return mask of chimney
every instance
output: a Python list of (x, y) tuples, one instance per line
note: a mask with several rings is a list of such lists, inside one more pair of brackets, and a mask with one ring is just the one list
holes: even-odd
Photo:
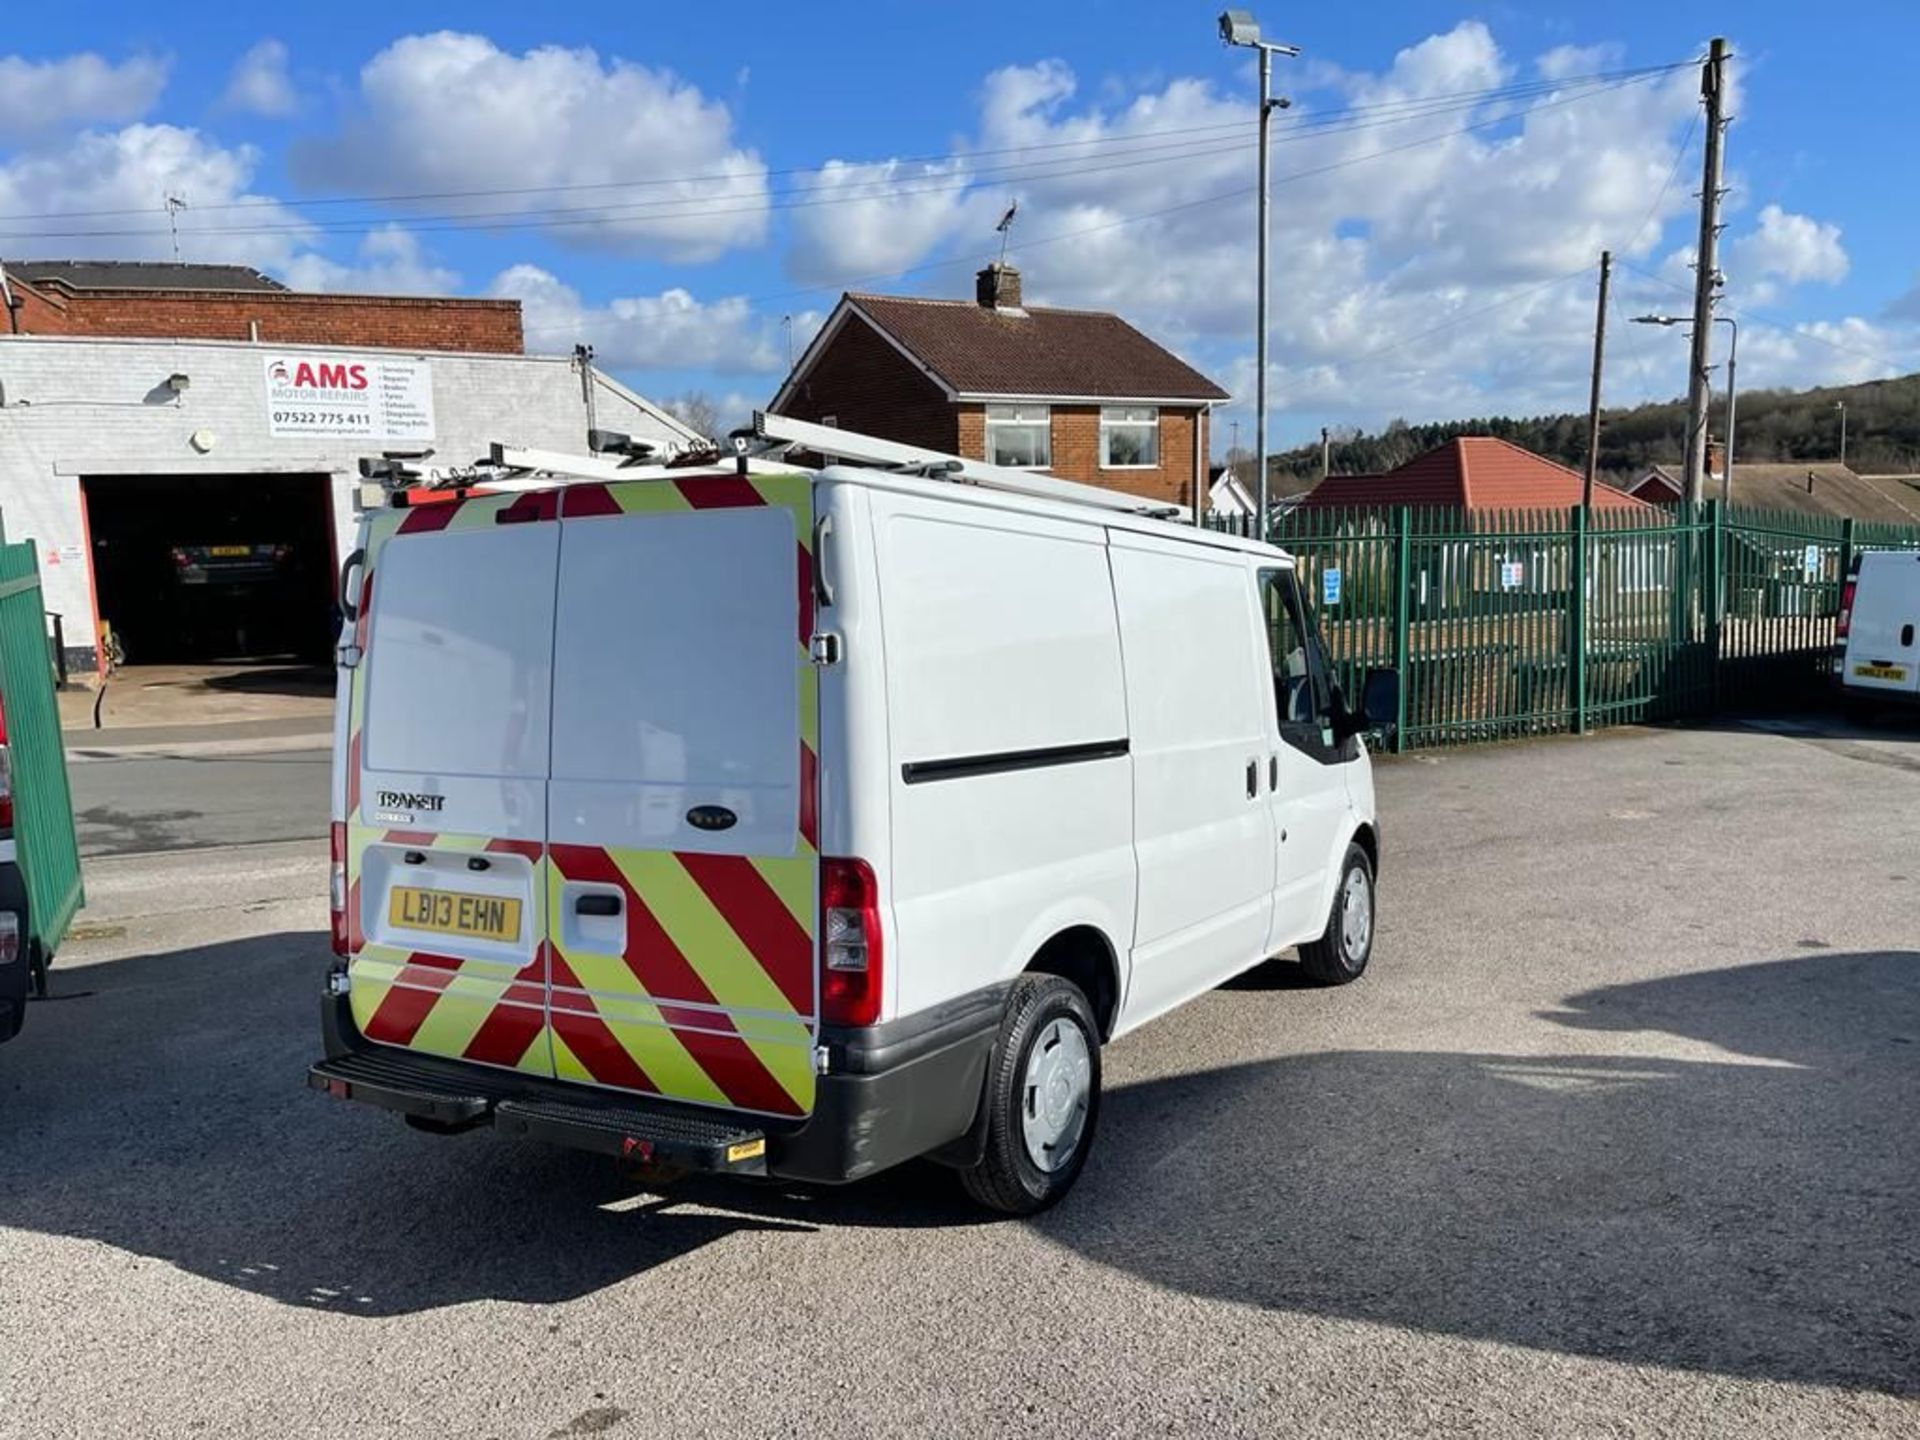
[(995, 262), (978, 272), (976, 278), (976, 302), (982, 308), (1006, 311), (1018, 311), (1022, 309), (1021, 275), (1018, 269), (1003, 262)]
[(1726, 463), (1725, 447), (1723, 442), (1709, 437), (1707, 448), (1707, 472), (1710, 477), (1720, 477), (1724, 471)]

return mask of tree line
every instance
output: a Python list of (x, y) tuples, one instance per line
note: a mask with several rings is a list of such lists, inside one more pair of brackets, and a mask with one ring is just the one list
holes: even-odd
[[(1738, 398), (1734, 462), (1834, 462), (1839, 456), (1840, 403), (1845, 405), (1847, 464), (1860, 473), (1920, 473), (1920, 374), (1895, 379), (1798, 391), (1776, 390), (1743, 391)], [(1396, 419), (1376, 434), (1349, 427), (1332, 433), (1330, 463), (1333, 474), (1376, 473), (1392, 469), (1456, 437), (1484, 435), (1497, 437), (1579, 470), (1586, 464), (1588, 418), (1584, 412), (1519, 418), (1500, 416), (1423, 424)], [(1684, 449), (1686, 406), (1683, 399), (1603, 410), (1598, 460), (1601, 477), (1615, 484), (1629, 483), (1653, 464), (1679, 465)], [(1321, 448), (1316, 442), (1270, 457), (1270, 484), (1282, 495), (1307, 490), (1320, 478)], [(1724, 409), (1717, 395), (1709, 423), (1716, 440), (1724, 433)], [(1235, 468), (1248, 474), (1250, 459)]]

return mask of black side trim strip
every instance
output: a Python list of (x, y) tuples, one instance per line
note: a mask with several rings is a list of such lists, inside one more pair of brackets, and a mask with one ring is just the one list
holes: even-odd
[(903, 763), (901, 768), (904, 783), (913, 784), (1080, 763), (1124, 756), (1129, 753), (1130, 742), (1126, 737), (1114, 740)]

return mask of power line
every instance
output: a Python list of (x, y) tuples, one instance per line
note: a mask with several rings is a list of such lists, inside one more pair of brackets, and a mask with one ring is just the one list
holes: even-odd
[[(1257, 187), (1249, 185), (1225, 190), (1195, 200), (1121, 217), (1093, 226), (1026, 239), (1009, 246), (1009, 251), (1023, 252), (1164, 217), (1168, 215), (1222, 204), (1252, 193)], [(963, 256), (925, 263), (890, 272), (847, 278), (828, 284), (797, 287), (745, 297), (744, 303), (753, 306), (800, 296), (845, 291), (925, 273), (976, 263), (975, 258)], [(1515, 117), (1503, 114), (1393, 146), (1275, 177), (1273, 184), (1287, 184), (1439, 142), (1509, 121)], [(1603, 91), (1590, 91), (1537, 105), (1528, 114), (1580, 101)], [(1543, 282), (1536, 290), (1588, 272), (1584, 268)], [(1454, 318), (1435, 329), (1464, 321), (1483, 311), (1474, 311)], [(1527, 290), (1499, 301), (1488, 310), (1524, 297)], [(1608, 92), (1636, 82), (1630, 78), (1605, 87)], [(1421, 337), (1412, 335), (1381, 349), (1388, 349)], [(546, 332), (536, 329), (529, 333), (558, 333), (563, 327), (552, 327)], [(1655, 74), (1674, 67), (1661, 67)]]
[[(780, 196), (835, 192), (817, 201), (755, 202), (728, 210), (685, 211), (682, 207), (728, 198), (725, 194), (631, 202), (621, 206), (524, 209), (428, 216), (410, 223), (412, 229), (513, 228), (617, 223), (628, 211), (679, 209), (674, 219), (702, 218), (819, 203), (840, 203), (958, 189), (1040, 165), (1065, 164), (1069, 169), (1024, 177), (1037, 180), (1202, 157), (1228, 147), (1199, 141), (1155, 144), (1164, 136), (1231, 133), (1251, 129), (1251, 120), (1212, 125), (976, 151), (961, 155), (898, 159), (884, 164), (960, 163), (981, 155), (1093, 149), (1132, 156), (1159, 151), (1177, 151), (1153, 162), (1128, 158), (1106, 166), (1086, 166), (1061, 158), (984, 167), (945, 184), (906, 186), (891, 180), (855, 181), (853, 194), (844, 183), (821, 178), (820, 167), (800, 167), (748, 177), (734, 173), (544, 187), (508, 187), (486, 191), (420, 192), (410, 195), (318, 198), (298, 203), (305, 206), (527, 195), (712, 182), (760, 184), (771, 175), (812, 176), (814, 184), (789, 186)], [(1556, 104), (1667, 73), (1689, 62), (1680, 63), (1358, 106), (1320, 116), (1303, 116), (1276, 143), (1296, 143), (1329, 135), (1401, 125), (1501, 100), (1521, 99), (1585, 86)], [(357, 233), (393, 223), (390, 216), (374, 221), (304, 222), (273, 225), (193, 227), (194, 234)], [(8, 239), (129, 238), (158, 234), (157, 229), (121, 228), (104, 230), (13, 232)], [(98, 218), (149, 213), (139, 208), (0, 216), (3, 221)], [(197, 206), (205, 213), (293, 204), (264, 198)], [(588, 218), (570, 221), (542, 218), (576, 213)], [(497, 216), (505, 223), (495, 226), (474, 223)]]
[[(1808, 339), (1839, 352), (1878, 363), (1898, 371), (1906, 368), (1908, 362), (1897, 361), (1886, 355), (1867, 351), (1835, 341), (1799, 324), (1771, 319), (1763, 312), (1726, 305), (1724, 312), (1739, 320), (1791, 336)], [(1628, 264), (1628, 268), (1647, 279), (1687, 294), (1692, 294), (1691, 288), (1637, 265)]]

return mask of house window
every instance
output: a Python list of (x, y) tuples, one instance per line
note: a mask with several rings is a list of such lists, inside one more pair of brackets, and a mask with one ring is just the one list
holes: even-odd
[(1151, 406), (1102, 407), (1100, 420), (1101, 468), (1153, 468), (1158, 466), (1158, 408)]
[(1050, 465), (1050, 408), (1044, 405), (988, 405), (986, 411), (986, 456), (992, 464), (1016, 467), (1045, 467)]

